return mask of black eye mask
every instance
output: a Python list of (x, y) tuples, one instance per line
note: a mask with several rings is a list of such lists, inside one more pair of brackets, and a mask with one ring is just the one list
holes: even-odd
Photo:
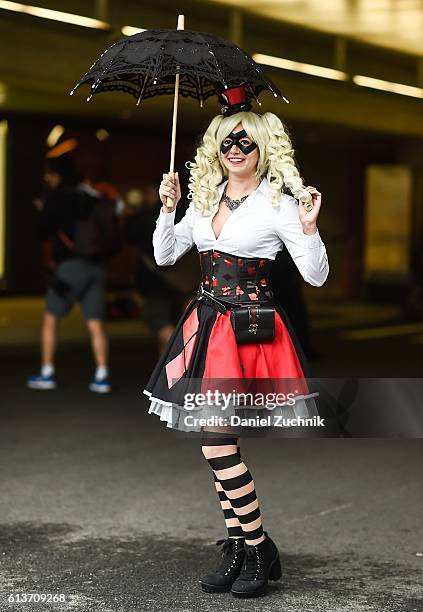
[(248, 137), (248, 136), (244, 129), (240, 131), (235, 133), (231, 132), (224, 140), (229, 139), (231, 140), (230, 144), (226, 145), (223, 144), (223, 141), (221, 145), (221, 151), (224, 155), (231, 149), (234, 144), (239, 148), (244, 155), (247, 155), (255, 149), (257, 148), (257, 144), (254, 142), (248, 145), (245, 145), (240, 142), (243, 138)]

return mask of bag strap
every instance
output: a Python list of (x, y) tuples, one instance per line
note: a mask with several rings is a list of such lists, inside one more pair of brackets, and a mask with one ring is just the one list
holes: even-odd
[(57, 230), (57, 235), (59, 238), (65, 245), (69, 250), (74, 250), (75, 246), (75, 243), (61, 230)]
[(248, 302), (232, 302), (219, 298), (221, 302), (222, 302), (230, 308), (232, 307), (240, 309), (245, 308), (257, 306), (255, 307), (274, 307), (275, 305), (273, 293), (272, 292), (271, 298), (264, 300), (252, 300)]
[(229, 300), (224, 299), (219, 296), (218, 298), (203, 288), (201, 284), (198, 292), (198, 296), (200, 297), (204, 296), (205, 298), (222, 306), (227, 309), (240, 308), (245, 308), (254, 306), (258, 307), (263, 306), (267, 306), (274, 307), (274, 296), (273, 291), (269, 290), (268, 291), (270, 294), (270, 298), (266, 300), (252, 300), (249, 302), (239, 303), (241, 302), (233, 302)]

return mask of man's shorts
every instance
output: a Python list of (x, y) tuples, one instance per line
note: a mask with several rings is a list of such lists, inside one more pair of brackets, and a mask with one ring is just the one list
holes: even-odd
[(77, 258), (72, 258), (61, 262), (56, 269), (54, 277), (46, 298), (47, 303), (46, 307), (48, 312), (58, 317), (66, 316), (70, 311), (76, 302), (80, 303), (85, 320), (102, 320), (104, 316), (105, 296), (105, 279), (106, 275), (104, 265)]
[(183, 312), (184, 304), (187, 299), (185, 295), (169, 288), (168, 294), (155, 294), (144, 296), (143, 316), (151, 333), (158, 334), (166, 325), (176, 325)]

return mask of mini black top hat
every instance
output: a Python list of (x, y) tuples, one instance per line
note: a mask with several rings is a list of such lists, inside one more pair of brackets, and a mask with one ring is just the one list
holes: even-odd
[(252, 106), (250, 100), (247, 99), (245, 87), (242, 85), (238, 85), (224, 90), (220, 90), (219, 95), (220, 99), (223, 104), (222, 109), (223, 116), (229, 116), (239, 112), (247, 111), (251, 110)]

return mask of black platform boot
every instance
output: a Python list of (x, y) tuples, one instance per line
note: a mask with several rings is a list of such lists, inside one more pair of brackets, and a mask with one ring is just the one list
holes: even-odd
[(240, 598), (248, 598), (257, 597), (264, 594), (267, 588), (268, 580), (279, 580), (282, 575), (281, 567), (278, 549), (266, 532), (264, 532), (266, 539), (258, 545), (245, 545), (246, 554), (242, 570), (237, 579), (233, 584), (231, 591), (234, 596)]
[(221, 592), (229, 592), (233, 583), (237, 578), (241, 570), (245, 557), (244, 538), (229, 538), (225, 540), (219, 540), (215, 543), (218, 545), (223, 544), (222, 551), (222, 558), (221, 562), (216, 570), (208, 574), (200, 580), (203, 591), (210, 593)]

